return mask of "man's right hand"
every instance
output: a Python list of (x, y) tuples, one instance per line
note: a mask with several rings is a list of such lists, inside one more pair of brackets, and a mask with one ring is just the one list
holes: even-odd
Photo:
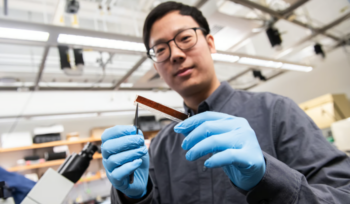
[[(149, 171), (149, 157), (147, 148), (144, 143), (144, 138), (142, 133), (139, 129), (139, 134), (136, 134), (136, 128), (133, 126), (122, 126), (118, 125), (111, 128), (106, 129), (102, 135), (102, 143), (101, 148), (103, 159), (103, 163), (108, 178), (114, 187), (115, 188), (123, 193), (129, 198), (138, 199), (144, 196), (147, 192), (147, 186)], [(130, 184), (129, 176), (134, 172), (134, 182)]]

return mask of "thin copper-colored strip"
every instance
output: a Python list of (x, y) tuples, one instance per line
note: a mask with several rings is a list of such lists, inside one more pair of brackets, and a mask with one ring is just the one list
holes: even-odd
[(137, 96), (135, 102), (142, 104), (159, 111), (169, 115), (173, 117), (183, 121), (184, 120), (188, 118), (189, 117), (185, 114), (173, 109), (156, 102), (141, 96)]

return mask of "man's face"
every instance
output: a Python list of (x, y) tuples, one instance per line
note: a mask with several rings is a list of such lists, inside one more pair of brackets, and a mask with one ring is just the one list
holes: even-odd
[[(216, 78), (211, 53), (216, 52), (213, 37), (210, 35), (205, 36), (201, 30), (196, 30), (198, 40), (195, 46), (187, 50), (180, 50), (172, 40), (169, 44), (171, 51), (171, 55), (169, 59), (163, 62), (158, 63), (154, 63), (154, 67), (169, 86), (183, 96), (191, 95), (209, 87)], [(153, 24), (150, 35), (150, 41), (149, 46), (152, 47), (161, 40), (161, 42), (166, 42), (174, 38), (175, 35), (186, 28), (190, 28), (199, 27), (198, 23), (190, 16), (184, 16), (178, 13), (180, 11), (175, 11), (167, 14)]]

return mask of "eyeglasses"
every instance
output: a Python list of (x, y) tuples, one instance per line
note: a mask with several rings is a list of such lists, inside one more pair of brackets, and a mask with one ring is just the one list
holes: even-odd
[(190, 49), (195, 46), (198, 40), (197, 34), (196, 30), (202, 30), (205, 34), (206, 32), (207, 31), (203, 28), (197, 27), (196, 28), (192, 28), (186, 29), (176, 34), (174, 38), (166, 42), (160, 43), (154, 46), (147, 51), (147, 55), (148, 55), (150, 59), (157, 63), (163, 62), (170, 58), (171, 54), (171, 51), (169, 43), (173, 40), (175, 44), (179, 49), (183, 50), (187, 50)]

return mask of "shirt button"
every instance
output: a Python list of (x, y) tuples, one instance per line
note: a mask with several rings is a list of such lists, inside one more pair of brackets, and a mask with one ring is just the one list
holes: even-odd
[(258, 203), (261, 204), (268, 204), (268, 201), (266, 200), (262, 200)]

